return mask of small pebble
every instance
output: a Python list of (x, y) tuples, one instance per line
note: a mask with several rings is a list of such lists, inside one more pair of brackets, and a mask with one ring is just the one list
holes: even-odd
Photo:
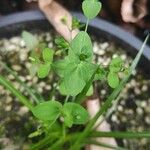
[(101, 90), (101, 94), (104, 95), (106, 94), (106, 90)]
[(12, 68), (16, 71), (20, 71), (21, 70), (21, 66), (17, 65), (13, 65)]
[(107, 47), (108, 48), (109, 45), (108, 42), (105, 42), (101, 44), (100, 46), (104, 51)]
[(142, 87), (142, 91), (145, 92), (149, 89), (148, 88), (147, 85), (143, 85)]
[(22, 116), (29, 112), (28, 108), (24, 106), (20, 108), (18, 112), (18, 114)]
[(8, 111), (11, 111), (12, 107), (11, 105), (7, 105), (6, 107), (5, 105), (5, 109), (8, 113)]
[(140, 115), (144, 114), (143, 113), (143, 109), (139, 107), (136, 109), (136, 112)]
[(145, 122), (150, 125), (150, 116), (146, 116), (145, 118)]

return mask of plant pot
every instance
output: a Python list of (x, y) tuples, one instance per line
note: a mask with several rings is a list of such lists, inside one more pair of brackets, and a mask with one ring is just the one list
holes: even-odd
[[(23, 30), (31, 31), (35, 33), (36, 33), (37, 29), (39, 31), (49, 31), (52, 27), (49, 23), (45, 18), (41, 12), (37, 10), (38, 11), (31, 11), (13, 14), (5, 17), (0, 18), (0, 39), (5, 38), (9, 38), (18, 35), (20, 35)], [(112, 41), (122, 48), (126, 51), (129, 56), (135, 57), (142, 44), (142, 42), (138, 39), (129, 33), (126, 32), (117, 26), (114, 25), (108, 22), (101, 19), (95, 19), (89, 23), (89, 32), (96, 37), (99, 38), (99, 37), (107, 41)], [(143, 68), (142, 69), (145, 73), (149, 75), (150, 73), (150, 47), (146, 46), (141, 60), (139, 64), (139, 68)], [(84, 16), (79, 13), (73, 12), (72, 14), (76, 16), (80, 19), (82, 23), (85, 23), (86, 20), (85, 20)], [(112, 125), (113, 129), (114, 128), (116, 127)]]

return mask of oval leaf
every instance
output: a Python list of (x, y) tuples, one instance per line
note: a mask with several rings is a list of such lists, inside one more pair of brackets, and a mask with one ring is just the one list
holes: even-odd
[(43, 60), (46, 62), (50, 62), (50, 64), (53, 60), (54, 51), (53, 50), (49, 48), (45, 48), (42, 52)]
[[(81, 105), (74, 103), (71, 102), (64, 104), (63, 108), (63, 112), (66, 113), (67, 111), (68, 115), (69, 116), (65, 116), (71, 118), (72, 116), (73, 120), (73, 124), (84, 124), (88, 121), (89, 117), (89, 115), (86, 109), (84, 109)], [(63, 118), (66, 119), (68, 118)]]
[(73, 60), (78, 61), (76, 60), (80, 60), (80, 56), (82, 55), (86, 56), (86, 61), (90, 61), (91, 62), (93, 57), (92, 44), (91, 40), (89, 36), (86, 32), (82, 31), (78, 33), (75, 38), (71, 41), (70, 46), (71, 47), (69, 51), (69, 57), (71, 61)]
[(111, 72), (119, 72), (121, 70), (123, 63), (122, 59), (119, 57), (117, 57), (113, 59), (110, 64), (109, 68)]
[(60, 115), (60, 111), (62, 106), (61, 103), (60, 103), (56, 101), (46, 101), (48, 102), (44, 102), (39, 104), (33, 108), (32, 112), (34, 116), (43, 121), (55, 121)]
[(89, 19), (92, 19), (96, 17), (100, 11), (102, 6), (101, 7), (101, 3), (96, 0), (85, 0), (84, 2), (83, 0), (82, 7), (83, 11), (85, 16)]
[(108, 75), (108, 78), (107, 78), (109, 86), (113, 88), (116, 88), (119, 84), (119, 78), (117, 74), (112, 72), (111, 71)]
[(40, 78), (44, 78), (49, 74), (50, 68), (50, 64), (48, 63), (44, 64), (41, 64), (39, 68), (38, 69), (38, 73), (37, 71), (38, 74), (39, 79)]
[(28, 32), (24, 31), (23, 30), (22, 36), (25, 43), (28, 49), (32, 49), (31, 50), (36, 48), (38, 46), (39, 42), (37, 38), (35, 36)]

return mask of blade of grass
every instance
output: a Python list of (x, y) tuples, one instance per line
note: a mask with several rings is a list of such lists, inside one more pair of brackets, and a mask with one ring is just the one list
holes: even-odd
[(128, 138), (126, 139), (131, 138), (150, 138), (150, 131), (136, 132), (132, 132), (126, 131), (128, 132), (124, 131), (126, 132), (119, 131), (107, 132), (96, 131), (93, 131), (90, 136), (93, 137), (107, 137), (122, 138)]
[[(44, 101), (42, 97), (39, 93), (35, 92), (35, 90), (34, 90), (29, 87), (22, 81), (21, 80), (18, 75), (17, 75), (15, 71), (14, 71), (5, 64), (4, 63), (0, 61), (0, 65), (2, 65), (5, 70), (9, 73), (13, 75), (17, 81), (21, 84), (28, 93), (36, 103), (38, 103), (42, 101)], [(40, 97), (40, 101), (39, 98), (38, 97)]]
[(89, 144), (98, 146), (108, 148), (114, 150), (128, 150), (128, 149), (120, 147), (117, 147), (109, 144), (103, 143), (93, 140), (89, 140), (85, 142), (85, 144)]
[(144, 50), (144, 48), (148, 40), (149, 36), (150, 35), (148, 35), (145, 40), (140, 50), (133, 61), (131, 67), (129, 68), (129, 72), (127, 76), (121, 81), (119, 85), (112, 93), (105, 102), (102, 106), (101, 108), (93, 118), (91, 119), (86, 127), (83, 132), (82, 135), (79, 136), (77, 140), (72, 146), (70, 149), (71, 150), (75, 150), (79, 148), (80, 146), (80, 144), (85, 137), (88, 136), (88, 135), (90, 131), (93, 127), (97, 120), (103, 113), (108, 111), (109, 107), (112, 105), (112, 101), (115, 100), (115, 99), (121, 91), (129, 79), (132, 74), (132, 73), (135, 69)]
[(7, 89), (15, 96), (17, 97), (19, 101), (27, 107), (28, 107), (29, 110), (32, 110), (33, 106), (33, 104), (29, 101), (31, 100), (29, 100), (24, 96), (16, 89), (14, 87), (11, 83), (12, 82), (7, 81), (4, 77), (0, 75), (0, 84), (2, 85)]
[(52, 133), (50, 134), (46, 137), (37, 143), (31, 146), (30, 149), (30, 150), (34, 150), (41, 149), (47, 146), (48, 145), (50, 145), (48, 144), (56, 141), (54, 140), (57, 140), (60, 135), (58, 134), (60, 133), (55, 132), (57, 133)]

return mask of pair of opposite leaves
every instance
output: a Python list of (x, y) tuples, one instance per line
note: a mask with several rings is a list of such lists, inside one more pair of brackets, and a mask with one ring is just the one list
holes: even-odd
[(32, 109), (34, 116), (41, 120), (45, 122), (49, 122), (50, 124), (55, 122), (58, 118), (63, 117), (63, 121), (66, 127), (72, 127), (73, 124), (84, 124), (88, 121), (89, 115), (87, 111), (81, 105), (74, 103), (71, 102), (65, 103), (63, 106), (60, 102), (56, 101), (48, 101), (39, 104)]

